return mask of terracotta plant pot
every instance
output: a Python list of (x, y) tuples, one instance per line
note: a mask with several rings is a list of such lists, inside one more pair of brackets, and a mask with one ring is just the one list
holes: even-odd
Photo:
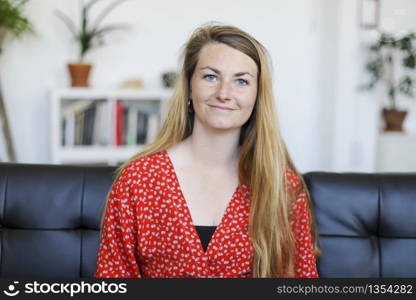
[(68, 67), (71, 78), (71, 86), (74, 87), (88, 87), (89, 85), (89, 81), (88, 83), (89, 76), (92, 66), (91, 64), (68, 64)]
[(403, 131), (403, 123), (407, 114), (407, 111), (401, 111), (394, 109), (389, 109), (383, 108), (383, 115), (385, 122), (385, 131)]

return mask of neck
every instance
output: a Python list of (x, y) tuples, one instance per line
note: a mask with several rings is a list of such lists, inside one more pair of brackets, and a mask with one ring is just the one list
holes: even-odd
[(238, 144), (240, 128), (224, 131), (212, 131), (200, 126), (196, 121), (193, 129), (193, 133), (185, 140), (187, 151), (193, 162), (198, 165), (212, 169), (219, 169), (223, 170), (225, 168), (235, 170), (238, 166), (239, 152), (240, 148)]

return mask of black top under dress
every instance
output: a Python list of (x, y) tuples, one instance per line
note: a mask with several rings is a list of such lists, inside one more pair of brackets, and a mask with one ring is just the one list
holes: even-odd
[(216, 226), (195, 226), (197, 232), (200, 238), (204, 250), (205, 252), (207, 248), (210, 240), (214, 232), (215, 232)]

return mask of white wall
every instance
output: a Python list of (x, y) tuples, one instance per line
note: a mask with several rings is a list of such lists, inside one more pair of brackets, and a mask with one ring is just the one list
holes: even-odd
[[(199, 1), (182, 0), (172, 1), (155, 0), (151, 1), (131, 0), (116, 9), (107, 19), (108, 23), (129, 23), (131, 31), (111, 35), (106, 46), (90, 54), (89, 59), (94, 65), (91, 81), (93, 87), (117, 87), (120, 82), (129, 78), (141, 78), (148, 87), (161, 87), (160, 76), (162, 72), (176, 68), (180, 48), (195, 28), (205, 22), (214, 20), (236, 25), (249, 32), (265, 45), (273, 58), (275, 92), (282, 131), (290, 151), (300, 171), (305, 172), (313, 170), (371, 170), (374, 156), (374, 129), (377, 124), (377, 102), (365, 101), (375, 95), (358, 95), (354, 88), (360, 82), (363, 54), (361, 43), (370, 34), (358, 29), (357, 12), (358, 0), (321, 0)], [(0, 75), (12, 133), (19, 162), (38, 163), (49, 163), (49, 107), (48, 96), (51, 89), (70, 86), (65, 64), (76, 59), (77, 50), (66, 28), (52, 13), (58, 7), (73, 17), (77, 16), (78, 1), (68, 0), (31, 0), (25, 9), (37, 32), (37, 36), (26, 36), (20, 40), (9, 40), (6, 48), (0, 59)], [(406, 24), (414, 27), (415, 0), (390, 1), (385, 0), (382, 5), (384, 20), (395, 16), (394, 9), (402, 9), (400, 21), (394, 25), (402, 28), (403, 10), (406, 15)]]
[[(240, 27), (253, 35), (267, 47), (273, 59), (275, 74), (275, 86), (282, 129), (289, 148), (300, 170), (323, 169), (330, 165), (326, 152), (330, 141), (329, 128), (330, 115), (321, 118), (321, 112), (332, 111), (325, 104), (329, 99), (322, 80), (329, 77), (321, 67), (324, 56), (325, 35), (327, 31), (325, 23), (329, 0), (263, 1), (189, 1), (185, 0), (171, 1), (154, 0), (150, 1), (130, 1), (119, 7), (107, 19), (107, 23), (118, 22), (130, 23), (132, 30), (112, 35), (107, 46), (92, 53), (89, 59), (95, 64), (90, 84), (96, 87), (115, 87), (126, 78), (141, 77), (148, 87), (160, 87), (160, 73), (176, 67), (180, 48), (195, 27), (210, 20), (229, 23)], [(63, 24), (52, 14), (56, 7), (73, 16), (77, 14), (77, 1), (67, 0), (32, 0), (27, 7), (27, 14), (34, 24), (38, 36), (27, 36), (21, 40), (10, 41), (1, 58), (1, 75), (4, 95), (10, 119), (10, 124), (19, 162), (41, 163), (49, 161), (49, 117), (48, 94), (51, 89), (69, 86), (69, 81), (65, 65), (76, 58), (76, 48)]]
[[(358, 86), (368, 81), (368, 77), (363, 68), (365, 62), (367, 51), (365, 47), (377, 37), (377, 30), (364, 30), (357, 26), (359, 18), (360, 6), (360, 1), (340, 0), (338, 10), (338, 46), (336, 63), (337, 69), (335, 76), (335, 82), (336, 90), (333, 135), (332, 162), (331, 170), (339, 172), (355, 171), (360, 172), (372, 172), (376, 171), (376, 165), (379, 131), (381, 125), (380, 114), (380, 109), (386, 98), (385, 91), (381, 88), (365, 93), (358, 91)], [(380, 11), (380, 30), (397, 34), (401, 34), (411, 30), (416, 31), (416, 1), (410, 0), (393, 1), (389, 0), (381, 0)], [(409, 108), (411, 112), (404, 125), (405, 130), (410, 134), (415, 133), (416, 126), (413, 124), (416, 111), (415, 101), (410, 101), (399, 96), (400, 106)]]

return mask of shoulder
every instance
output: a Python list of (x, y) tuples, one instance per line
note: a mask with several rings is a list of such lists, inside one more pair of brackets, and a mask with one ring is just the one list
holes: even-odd
[(164, 155), (163, 151), (158, 151), (132, 160), (121, 170), (118, 177), (113, 183), (111, 190), (111, 194), (115, 194), (121, 197), (122, 196), (126, 197), (132, 193), (134, 194), (143, 192), (147, 187), (151, 187), (156, 179), (158, 182), (161, 178), (159, 170), (163, 168), (164, 159)]
[(166, 163), (166, 158), (163, 151), (159, 151), (139, 157), (130, 161), (123, 169), (121, 174), (124, 175), (138, 173), (146, 173), (150, 171), (162, 168)]
[(119, 180), (128, 184), (137, 183), (144, 181), (148, 181), (151, 177), (159, 177), (160, 173), (167, 169), (167, 158), (164, 151), (159, 151), (157, 152), (151, 153), (137, 158), (132, 160), (122, 169), (120, 173)]

